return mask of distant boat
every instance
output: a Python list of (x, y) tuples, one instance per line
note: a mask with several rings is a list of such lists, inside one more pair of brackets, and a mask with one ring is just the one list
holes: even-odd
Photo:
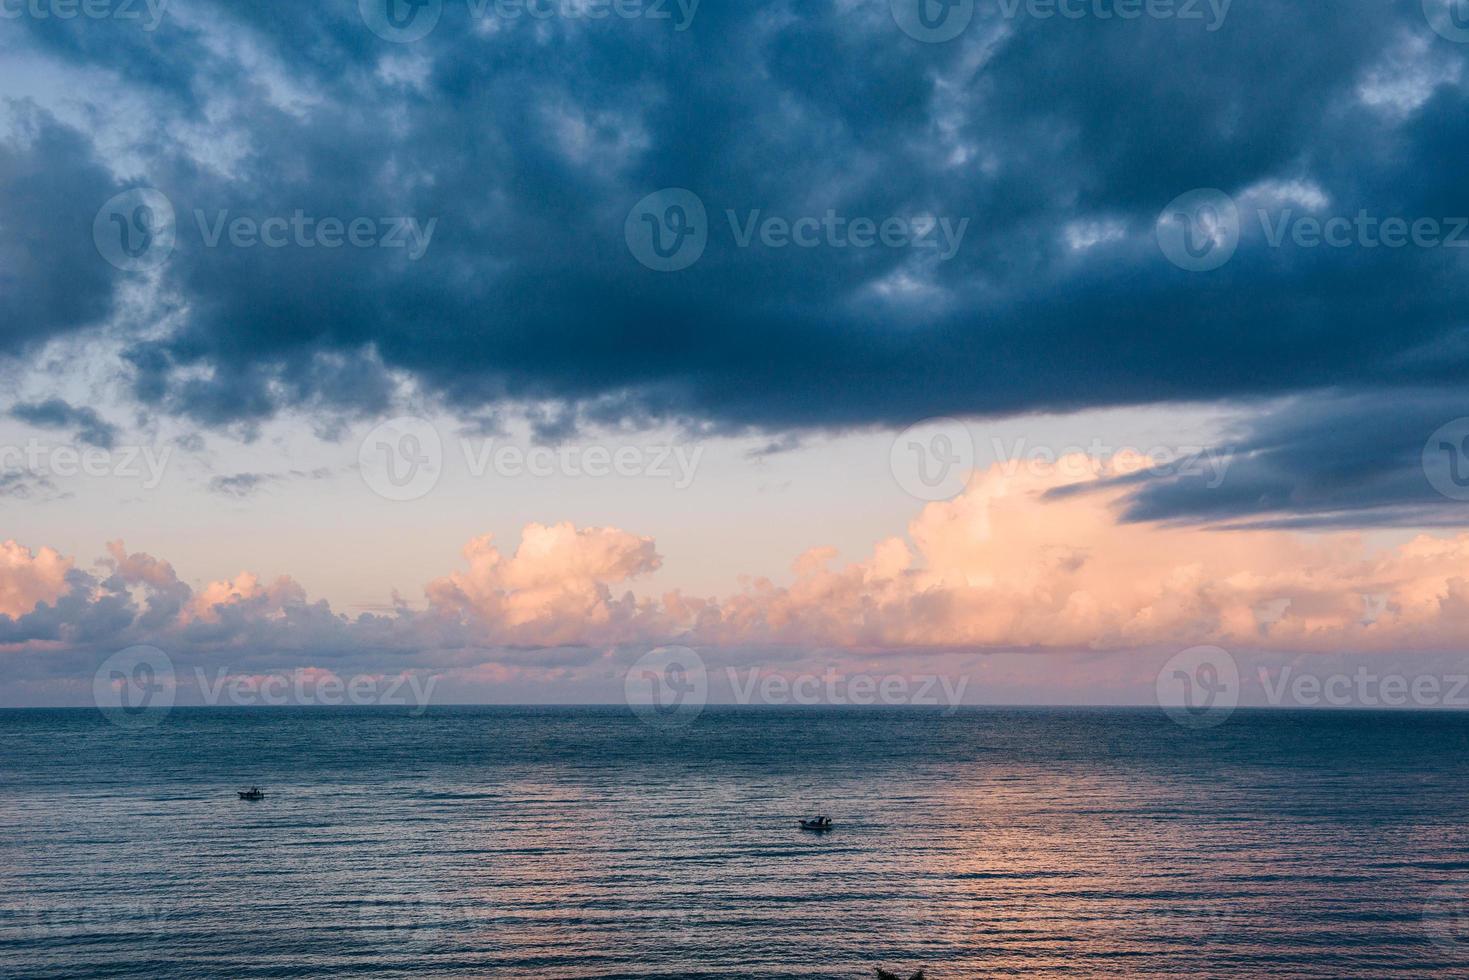
[(264, 798), (265, 793), (257, 787), (253, 787), (246, 791), (238, 791), (238, 795), (241, 800), (246, 800), (257, 801)]
[(801, 829), (814, 832), (827, 832), (831, 830), (833, 825), (829, 817), (817, 817), (809, 820), (800, 818), (799, 823)]

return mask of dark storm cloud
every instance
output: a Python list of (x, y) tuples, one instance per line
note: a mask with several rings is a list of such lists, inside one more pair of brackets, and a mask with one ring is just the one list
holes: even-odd
[(98, 204), (110, 194), (111, 178), (97, 160), (87, 137), (29, 108), (20, 106), (13, 116), (14, 128), (8, 139), (0, 137), (0, 355), (24, 356), (39, 342), (93, 324), (106, 315), (113, 301), (113, 283), (109, 268), (99, 262), (90, 232)]
[[(127, 372), (140, 402), (212, 427), (252, 425), (286, 409), (351, 416), (386, 411), (402, 378), (471, 418), (512, 400), (539, 404), (536, 426), (560, 436), (582, 422), (638, 425), (672, 418), (703, 429), (771, 431), (905, 425), (922, 418), (1285, 395), (1317, 389), (1413, 392), (1461, 383), (1469, 366), (1465, 248), (1272, 248), (1254, 210), (1440, 218), (1469, 214), (1469, 191), (1459, 175), (1469, 142), (1465, 49), (1432, 33), (1418, 2), (1235, 3), (1219, 31), (1193, 20), (1006, 19), (990, 4), (957, 41), (923, 45), (896, 28), (887, 1), (702, 4), (688, 31), (651, 19), (477, 21), (464, 3), (446, 2), (438, 29), (416, 44), (393, 45), (365, 29), (354, 4), (195, 3), (152, 33), (109, 23), (28, 23), (30, 48), (64, 64), (113, 77), (149, 109), (148, 134), (134, 133), (147, 173), (103, 187), (89, 133), (37, 122), (42, 137), (0, 152), (0, 175), (33, 174), (52, 161), (47, 195), (4, 219), (38, 229), (28, 260), (46, 282), (22, 288), (18, 338), (52, 336), (95, 319), (106, 295), (97, 282), (136, 280), (101, 263), (87, 235), (92, 211), (111, 194), (142, 182), (163, 190), (177, 211), (178, 240), (160, 275), (182, 315), (130, 346)], [(969, 225), (951, 260), (908, 247), (741, 247), (727, 217), (821, 218), (830, 210), (847, 219), (930, 214)], [(1188, 272), (1167, 262), (1152, 236), (1161, 209), (1179, 193), (1221, 187), (1239, 199), (1244, 226), (1237, 256), (1214, 272)], [(710, 240), (702, 258), (682, 272), (651, 272), (628, 252), (623, 225), (634, 203), (664, 186), (692, 189), (708, 208)], [(404, 248), (208, 244), (221, 221), (294, 216), (435, 225), (419, 256)], [(1169, 504), (1160, 485), (1139, 498), (1137, 514), (1194, 513), (1202, 504)], [(1270, 499), (1283, 463), (1237, 494)], [(1346, 456), (1376, 466), (1367, 443)]]
[[(1469, 434), (1469, 418), (1469, 392), (1435, 390), (1296, 398), (1252, 419), (1236, 437), (1215, 448), (1209, 466), (1178, 465), (1163, 475), (1146, 471), (1057, 493), (1090, 492), (1121, 486), (1131, 488), (1122, 516), (1131, 521), (1178, 521), (1247, 529), (1388, 526), (1463, 526), (1469, 518), (1469, 465), (1462, 442)], [(1445, 453), (1462, 456), (1456, 465), (1438, 457)], [(1461, 482), (1452, 480), (1455, 465)]]

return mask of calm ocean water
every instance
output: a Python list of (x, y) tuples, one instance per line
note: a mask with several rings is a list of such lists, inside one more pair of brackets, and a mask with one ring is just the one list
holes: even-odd
[[(1469, 716), (1452, 714), (1240, 712), (1217, 730), (1185, 731), (1154, 710), (844, 710), (710, 709), (682, 733), (655, 732), (624, 709), (438, 709), (418, 718), (394, 709), (178, 709), (156, 729), (121, 731), (93, 711), (0, 711), (0, 975), (31, 977), (212, 976), (871, 977), (875, 966), (934, 976), (1414, 976), (1469, 969)], [(798, 814), (829, 812), (838, 828), (824, 837), (798, 831)], [(257, 804), (235, 798), (250, 783), (271, 793)]]

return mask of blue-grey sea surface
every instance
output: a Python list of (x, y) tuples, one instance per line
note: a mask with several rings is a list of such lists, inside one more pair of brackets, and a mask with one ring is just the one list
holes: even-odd
[[(876, 967), (947, 977), (1382, 977), (1469, 976), (1469, 715), (1442, 713), (1240, 711), (1217, 729), (1185, 730), (1155, 709), (707, 709), (685, 727), (653, 727), (625, 708), (436, 708), (421, 714), (390, 708), (174, 709), (154, 728), (122, 729), (92, 710), (0, 711), (0, 975), (23, 977), (872, 977)], [(834, 818), (831, 834), (803, 833), (796, 819), (819, 811)], [(240, 801), (236, 791), (257, 783), (268, 791), (261, 802)]]

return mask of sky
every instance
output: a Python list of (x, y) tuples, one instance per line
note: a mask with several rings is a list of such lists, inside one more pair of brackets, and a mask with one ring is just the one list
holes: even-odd
[[(719, 701), (795, 699), (747, 678), (826, 678), (815, 700), (840, 701), (855, 675), (910, 685), (880, 703), (909, 703), (926, 678), (971, 703), (1146, 703), (1181, 662), (1201, 685), (1223, 666), (1241, 703), (1309, 702), (1281, 676), (1431, 678), (1442, 692), (1469, 670), (1468, 200), (1461, 169), (1469, 143), (1469, 14), (1458, 1), (801, 0), (731, 4), (688, 0), (257, 0), (0, 0), (0, 706), (81, 705), (146, 659), (180, 703), (260, 703), (262, 679), (289, 678), (296, 699), (319, 698), (322, 678), (375, 691), (410, 678), (444, 702), (604, 703), (623, 699), (648, 663), (663, 684), (671, 648)], [(1418, 697), (1420, 707), (1469, 707), (1469, 691)], [(1359, 683), (1344, 706), (1375, 706)]]

